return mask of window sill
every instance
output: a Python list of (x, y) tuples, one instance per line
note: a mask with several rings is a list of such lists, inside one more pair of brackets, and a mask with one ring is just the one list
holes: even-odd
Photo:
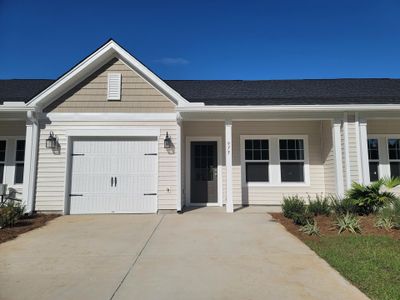
[(243, 186), (252, 187), (310, 187), (311, 185), (311, 184), (303, 182), (295, 182), (273, 183), (255, 182), (250, 182), (248, 183), (247, 183)]

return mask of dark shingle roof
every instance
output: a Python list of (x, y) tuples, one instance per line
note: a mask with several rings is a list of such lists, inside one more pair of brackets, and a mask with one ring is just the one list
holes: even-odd
[[(318, 79), (314, 80), (165, 80), (166, 83), (190, 102), (203, 102), (207, 105), (285, 105), (346, 104), (400, 104), (400, 79)], [(22, 101), (27, 102), (55, 81), (54, 80), (30, 79), (14, 79), (12, 80), (0, 80), (0, 104), (4, 101)]]
[(3, 103), (4, 101), (17, 102), (27, 102), (32, 98), (50, 85), (54, 82), (54, 80), (42, 79), (13, 79), (9, 80), (0, 80), (0, 103)]
[(393, 103), (400, 104), (400, 79), (317, 79), (313, 80), (256, 80), (252, 81), (240, 80), (186, 80), (182, 81), (176, 80), (167, 80), (166, 83), (176, 90), (185, 98), (192, 102), (205, 102), (206, 105), (295, 105), (334, 104), (366, 104)]

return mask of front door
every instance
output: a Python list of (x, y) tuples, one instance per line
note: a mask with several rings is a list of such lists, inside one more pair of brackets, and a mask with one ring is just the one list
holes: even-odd
[(206, 142), (191, 142), (191, 179), (190, 202), (195, 205), (218, 203), (217, 168), (217, 142), (212, 141)]

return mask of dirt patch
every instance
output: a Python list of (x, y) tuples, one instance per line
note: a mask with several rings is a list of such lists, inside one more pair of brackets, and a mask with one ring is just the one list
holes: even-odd
[[(361, 235), (372, 235), (389, 236), (395, 239), (400, 240), (400, 230), (393, 229), (388, 231), (388, 230), (383, 229), (375, 227), (376, 216), (372, 215), (367, 216), (360, 216)], [(299, 238), (303, 240), (317, 240), (320, 238), (316, 236), (310, 236), (299, 231), (300, 226), (295, 225), (291, 219), (284, 217), (282, 213), (270, 213), (274, 219), (283, 225), (286, 229), (288, 231)], [(335, 229), (334, 223), (336, 219), (334, 216), (318, 216), (314, 218), (317, 223), (320, 230), (321, 235), (324, 236), (337, 235), (338, 233), (337, 227)], [(351, 234), (351, 233), (344, 232), (342, 235)]]
[(47, 222), (56, 218), (61, 215), (55, 214), (35, 214), (31, 216), (25, 216), (18, 220), (14, 227), (0, 229), (0, 243), (2, 243), (15, 238), (21, 234), (40, 227), (44, 226)]

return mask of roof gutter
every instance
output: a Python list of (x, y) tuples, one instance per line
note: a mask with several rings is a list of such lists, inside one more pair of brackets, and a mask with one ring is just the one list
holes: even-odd
[(344, 112), (355, 111), (359, 112), (364, 111), (387, 111), (400, 110), (400, 104), (359, 104), (355, 105), (351, 104), (349, 105), (270, 105), (238, 106), (221, 105), (211, 106), (187, 106), (177, 107), (177, 112), (292, 112), (301, 111), (306, 112), (310, 112), (314, 111), (319, 112)]

